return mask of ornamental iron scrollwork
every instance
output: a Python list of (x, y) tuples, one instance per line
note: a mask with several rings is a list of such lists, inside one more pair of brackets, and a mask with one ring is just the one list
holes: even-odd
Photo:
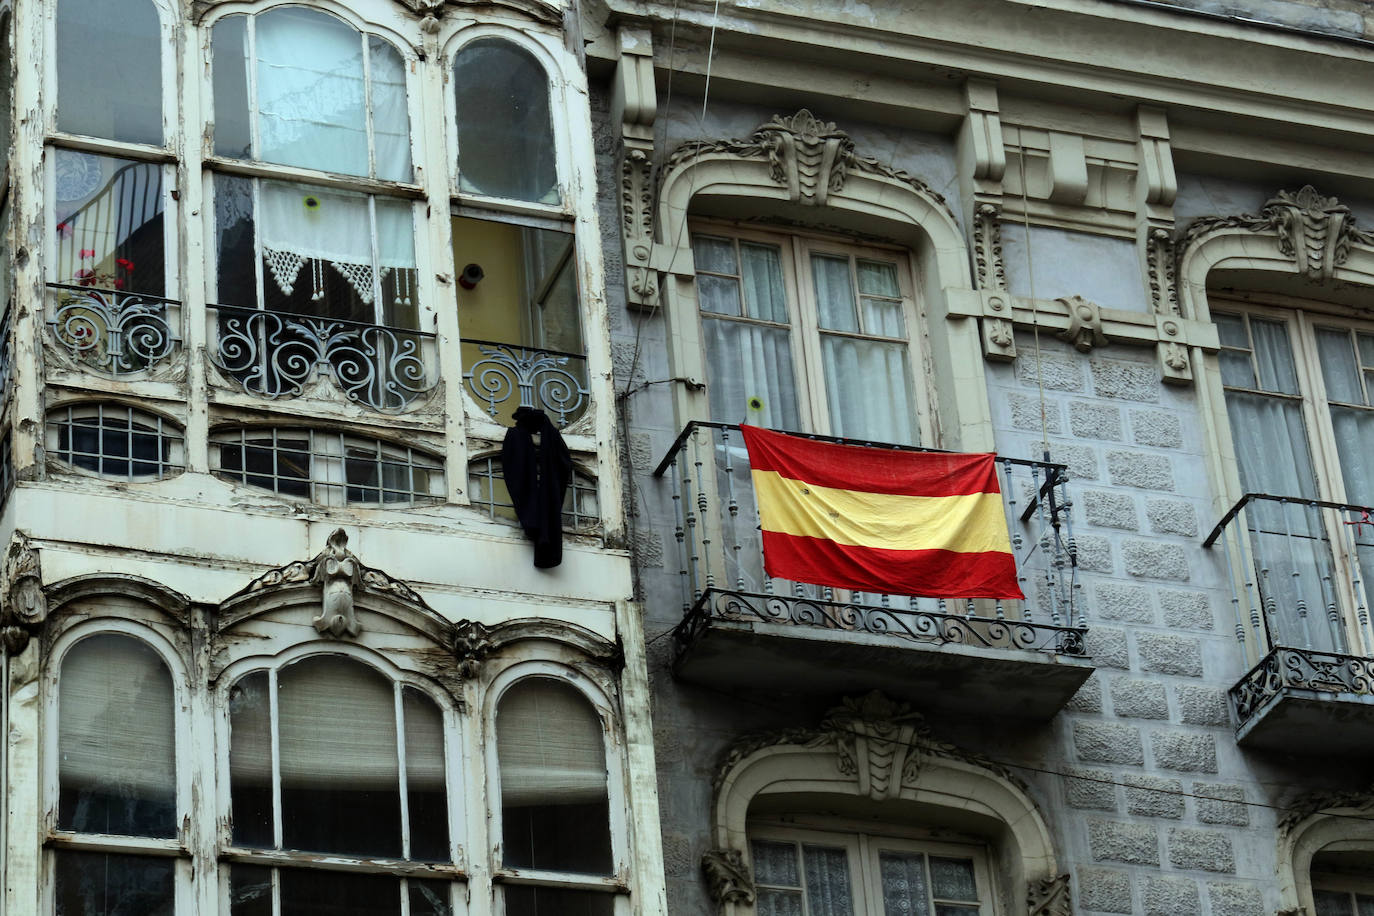
[(341, 392), (350, 400), (383, 412), (403, 409), (435, 387), (437, 375), (428, 367), (434, 334), (332, 318), (223, 306), (212, 306), (217, 315), (217, 331), (210, 355), (211, 362), (235, 380), (248, 393), (269, 399), (298, 396), (316, 372), (328, 374)]
[(1268, 702), (1288, 688), (1292, 688), (1361, 695), (1374, 695), (1374, 660), (1341, 654), (1304, 649), (1280, 647), (1272, 651), (1231, 689), (1230, 694), (1241, 724), (1247, 721)]
[(139, 372), (152, 368), (175, 351), (181, 341), (174, 329), (173, 307), (178, 305), (177, 301), (142, 294), (59, 284), (48, 284), (54, 295), (53, 311), (47, 322), (53, 337), (72, 359), (85, 367), (117, 376)]
[(715, 622), (757, 622), (813, 628), (828, 631), (866, 633), (934, 645), (969, 645), (982, 648), (1039, 651), (1057, 655), (1084, 656), (1086, 628), (971, 615), (877, 606), (808, 597), (764, 594), (711, 587), (705, 590), (676, 629), (674, 637), (680, 650), (691, 644)]
[(12, 379), (13, 361), (11, 341), (12, 322), (11, 321), (12, 310), (8, 305), (0, 319), (0, 403), (9, 398)]
[[(463, 340), (464, 344), (475, 346), (482, 357), (467, 367), (463, 378), (470, 393), (485, 405), (490, 416), (496, 418), (503, 408), (527, 407), (546, 411), (561, 428), (581, 415), (589, 402), (590, 393), (585, 380), (585, 358), (579, 355), (479, 340)], [(577, 360), (582, 370), (578, 372), (568, 367), (570, 360)]]

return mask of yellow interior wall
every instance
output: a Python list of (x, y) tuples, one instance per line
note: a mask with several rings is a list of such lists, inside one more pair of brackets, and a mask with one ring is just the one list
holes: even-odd
[(527, 339), (521, 326), (523, 292), (520, 276), (522, 257), (520, 226), (456, 217), (451, 221), (455, 269), (460, 273), (467, 264), (476, 262), (484, 269), (485, 276), (475, 289), (469, 290), (458, 287), (456, 291), (459, 328), (463, 338), (512, 343), (519, 343)]

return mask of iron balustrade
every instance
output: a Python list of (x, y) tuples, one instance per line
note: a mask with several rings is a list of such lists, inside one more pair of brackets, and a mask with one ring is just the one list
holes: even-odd
[[(930, 644), (959, 644), (998, 649), (1022, 649), (1077, 656), (1084, 655), (1085, 622), (1077, 595), (1077, 551), (1072, 532), (1066, 468), (1063, 464), (998, 456), (996, 463), (1010, 528), (1011, 544), (1025, 601), (977, 600), (956, 596), (911, 596), (851, 592), (772, 578), (763, 572), (761, 531), (742, 437), (736, 424), (694, 421), (685, 426), (653, 474), (670, 480), (681, 563), (679, 570), (684, 618), (674, 634), (681, 649), (715, 621), (769, 623), (895, 637)], [(898, 450), (930, 452), (940, 450), (814, 435), (807, 438)]]
[(117, 376), (129, 375), (152, 368), (175, 352), (180, 344), (178, 331), (180, 304), (176, 300), (139, 293), (77, 285), (50, 283), (48, 326), (53, 339), (78, 363), (87, 368)]
[(1274, 649), (1297, 649), (1345, 655), (1368, 655), (1374, 644), (1365, 582), (1374, 567), (1374, 508), (1300, 497), (1247, 493), (1225, 514), (1202, 543), (1206, 549), (1221, 545), (1228, 574), (1236, 639), (1248, 648), (1252, 662)]
[(333, 318), (211, 304), (210, 360), (249, 393), (268, 399), (301, 395), (305, 385), (320, 373), (328, 375), (346, 398), (380, 411), (400, 410), (431, 390), (437, 382), (435, 334)]
[(1279, 647), (1271, 651), (1230, 690), (1231, 699), (1241, 723), (1245, 723), (1268, 702), (1288, 688), (1367, 695), (1374, 694), (1374, 660), (1349, 655), (1303, 649)]
[[(536, 408), (550, 414), (556, 424), (562, 428), (583, 414), (591, 400), (587, 384), (585, 356), (577, 354), (477, 339), (463, 339), (465, 369), (463, 378), (469, 392), (484, 405), (492, 419), (504, 413), (508, 416), (518, 407)], [(475, 348), (475, 358), (468, 358)]]
[(13, 364), (11, 339), (12, 323), (12, 302), (6, 304), (4, 312), (0, 319), (0, 405), (7, 403), (11, 392), (11, 384), (13, 376)]

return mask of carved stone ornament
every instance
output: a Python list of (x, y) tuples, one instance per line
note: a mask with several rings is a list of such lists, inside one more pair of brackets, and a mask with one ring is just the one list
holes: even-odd
[[(422, 28), (431, 33), (438, 30), (438, 21), (448, 9), (459, 10), (472, 7), (499, 7), (520, 13), (536, 21), (552, 25), (561, 25), (563, 21), (561, 7), (546, 0), (397, 0), (398, 4), (420, 19)], [(198, 22), (211, 10), (229, 0), (194, 0), (192, 7), (193, 18)]]
[(1070, 342), (1078, 351), (1086, 353), (1094, 348), (1106, 345), (1109, 341), (1102, 329), (1100, 309), (1097, 305), (1077, 295), (1056, 300), (1065, 306), (1068, 312), (1069, 327), (1057, 334), (1058, 338)]
[(10, 654), (21, 654), (29, 643), (31, 636), (37, 633), (47, 618), (47, 600), (43, 591), (39, 553), (31, 547), (27, 538), (22, 532), (15, 532), (5, 556), (0, 587), (0, 638)]
[(1314, 815), (1330, 809), (1351, 809), (1368, 814), (1374, 814), (1374, 787), (1364, 790), (1345, 792), (1319, 792), (1305, 794), (1286, 805), (1286, 813), (1279, 819), (1277, 827), (1280, 837), (1286, 837), (1305, 820)]
[(703, 854), (701, 866), (707, 881), (711, 898), (722, 906), (728, 903), (735, 903), (748, 906), (755, 902), (756, 893), (751, 873), (744, 861), (743, 852), (731, 849), (712, 849)]
[(917, 784), (923, 760), (931, 756), (964, 761), (991, 772), (1017, 786), (1024, 787), (1024, 782), (1006, 767), (932, 737), (920, 713), (911, 710), (909, 704), (894, 701), (876, 690), (860, 698), (849, 698), (827, 712), (818, 728), (798, 728), (750, 735), (734, 745), (723, 758), (713, 782), (717, 792), (725, 777), (745, 758), (762, 749), (776, 746), (833, 747), (839, 772), (856, 778), (861, 792), (877, 800), (897, 798), (901, 790)]
[(358, 588), (392, 596), (421, 607), (428, 607), (423, 599), (411, 587), (382, 571), (365, 566), (347, 547), (347, 533), (340, 527), (330, 535), (323, 551), (310, 561), (296, 561), (269, 571), (255, 579), (236, 595), (243, 595), (296, 584), (313, 584), (321, 587), (321, 611), (311, 620), (317, 631), (337, 637), (357, 635), (360, 630), (354, 605), (354, 595)]
[(1072, 916), (1070, 892), (1070, 877), (1067, 873), (1058, 876), (1042, 878), (1029, 882), (1027, 892), (1028, 916)]
[(1355, 218), (1348, 207), (1333, 197), (1322, 196), (1310, 184), (1296, 192), (1280, 191), (1264, 205), (1258, 216), (1248, 215), (1201, 218), (1187, 228), (1181, 250), (1186, 250), (1192, 242), (1204, 234), (1218, 229), (1235, 228), (1258, 233), (1277, 234), (1280, 253), (1294, 260), (1300, 272), (1314, 283), (1332, 280), (1336, 268), (1345, 262), (1353, 244), (1374, 245), (1374, 235), (1356, 227)]
[(787, 188), (792, 201), (810, 205), (825, 206), (829, 194), (842, 190), (850, 174), (857, 172), (895, 179), (906, 184), (938, 204), (953, 218), (953, 213), (945, 199), (924, 182), (905, 171), (856, 153), (852, 138), (832, 122), (821, 121), (805, 108), (790, 117), (775, 116), (744, 139), (730, 139), (690, 141), (679, 146), (668, 159), (665, 173), (692, 158), (720, 152), (744, 159), (760, 158), (768, 161), (770, 180)]
[(974, 252), (978, 289), (1007, 290), (1001, 235), (1000, 207), (985, 201), (977, 206), (974, 222)]
[(1156, 313), (1163, 314), (1180, 315), (1176, 275), (1175, 243), (1172, 234), (1161, 226), (1150, 230), (1146, 251), (1147, 269), (1153, 307)]
[(658, 272), (649, 266), (652, 251), (653, 203), (653, 161), (645, 149), (627, 148), (622, 163), (622, 230), (625, 241), (627, 262), (626, 267), (627, 294), (632, 305), (651, 308), (657, 302), (659, 287)]
[(483, 661), (495, 648), (495, 642), (488, 627), (478, 621), (462, 620), (455, 623), (453, 639), (453, 653), (458, 660), (459, 674), (466, 678), (475, 677)]

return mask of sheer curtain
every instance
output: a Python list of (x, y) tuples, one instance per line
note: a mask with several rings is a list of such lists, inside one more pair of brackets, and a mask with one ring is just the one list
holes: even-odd
[[(1293, 397), (1298, 394), (1296, 368), (1287, 326), (1279, 322), (1255, 319), (1249, 321), (1253, 363), (1233, 353), (1221, 359), (1224, 385), (1257, 389), (1279, 396), (1227, 388), (1226, 399), (1243, 490), (1286, 497), (1316, 498), (1317, 488), (1300, 401)], [(1255, 577), (1262, 595), (1272, 600), (1273, 614), (1266, 614), (1273, 644), (1343, 652), (1345, 643), (1339, 622), (1331, 623), (1325, 609), (1335, 598), (1326, 577), (1332, 569), (1332, 557), (1320, 514), (1298, 503), (1255, 501), (1245, 510), (1255, 553)], [(1218, 316), (1224, 340), (1244, 331), (1231, 316)], [(1306, 605), (1306, 618), (1299, 613), (1299, 605)]]

